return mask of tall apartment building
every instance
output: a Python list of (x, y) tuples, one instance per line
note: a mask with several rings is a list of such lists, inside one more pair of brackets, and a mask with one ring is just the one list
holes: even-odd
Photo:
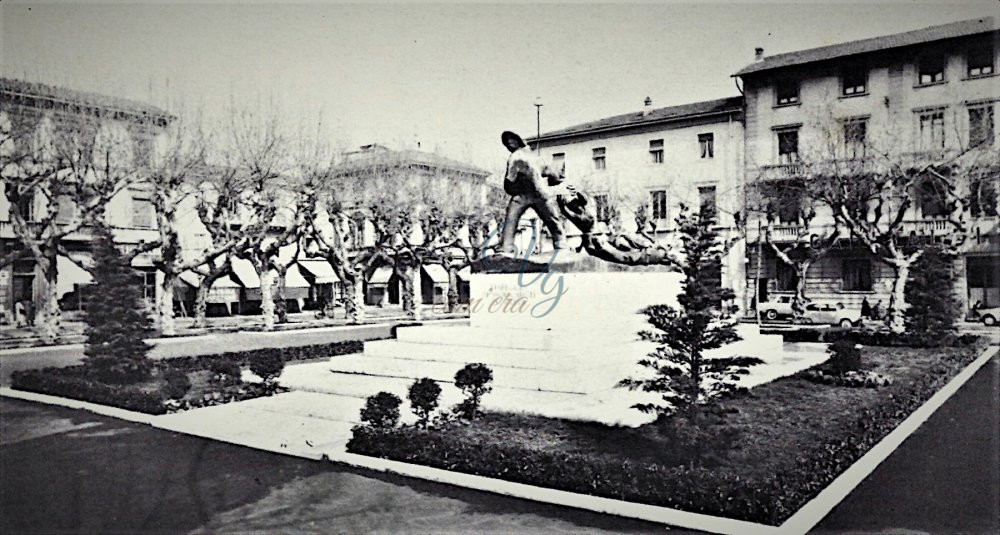
[[(994, 116), (1000, 96), (1000, 79), (997, 75), (1000, 33), (994, 20), (987, 18), (930, 27), (914, 31), (764, 57), (758, 48), (756, 61), (737, 71), (745, 96), (746, 177), (749, 185), (805, 178), (800, 161), (821, 159), (864, 159), (867, 146), (902, 159), (929, 156), (981, 144), (996, 146), (999, 142)], [(811, 298), (830, 299), (857, 307), (862, 299), (887, 304), (893, 271), (846, 237), (841, 245), (811, 267), (807, 275), (807, 293)], [(971, 223), (976, 232), (956, 266), (961, 279), (956, 290), (967, 307), (976, 302), (990, 306), (1000, 305), (1000, 244), (997, 240), (997, 198), (995, 185), (986, 184)], [(765, 302), (777, 293), (794, 290), (795, 272), (778, 260), (769, 247), (757, 247), (762, 218), (748, 220), (748, 293)], [(915, 201), (904, 219), (904, 233), (920, 235), (947, 232), (949, 228), (929, 196)], [(784, 245), (798, 238), (801, 211), (778, 210), (771, 240)], [(813, 224), (830, 229), (832, 214), (819, 209)]]
[[(172, 119), (165, 111), (139, 102), (0, 77), (0, 116), (7, 138), (2, 151), (26, 150), (26, 145), (46, 142), (49, 138), (68, 135), (96, 137), (110, 135), (131, 141), (131, 153), (136, 160), (149, 157), (156, 136)], [(106, 219), (113, 228), (116, 240), (125, 247), (158, 239), (153, 208), (148, 192), (138, 185), (119, 192), (106, 207)], [(0, 310), (4, 320), (13, 318), (16, 303), (36, 303), (47, 282), (30, 256), (0, 268)], [(56, 210), (55, 224), (64, 224), (76, 208), (69, 202), (50, 203), (41, 195), (26, 192), (19, 199), (19, 212), (30, 225), (37, 224)], [(59, 295), (71, 293), (76, 285), (90, 282), (91, 276), (65, 255), (57, 257), (58, 283)], [(4, 253), (18, 247), (18, 240), (11, 222), (11, 207), (6, 195), (0, 195), (0, 252)], [(93, 236), (90, 228), (84, 227), (62, 239), (63, 247), (70, 256), (85, 255)], [(144, 275), (146, 299), (151, 302), (155, 299), (156, 275), (150, 255), (136, 256), (133, 266)], [(78, 146), (90, 146), (86, 140)]]
[[(709, 210), (715, 213), (720, 231), (729, 238), (736, 238), (734, 231), (742, 203), (743, 145), (743, 104), (740, 96), (655, 109), (648, 97), (642, 111), (605, 118), (545, 133), (527, 140), (542, 158), (565, 165), (566, 180), (591, 195), (595, 203), (601, 230), (616, 229), (634, 233), (636, 211), (641, 210), (654, 223), (656, 239), (668, 239), (674, 228), (681, 203), (695, 210)], [(744, 245), (737, 238), (728, 252), (723, 268), (723, 283), (741, 296), (744, 285)], [(567, 228), (570, 238), (574, 229)]]

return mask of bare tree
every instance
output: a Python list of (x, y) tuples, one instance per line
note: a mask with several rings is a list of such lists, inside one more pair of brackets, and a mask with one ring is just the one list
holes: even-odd
[(57, 286), (57, 256), (65, 253), (64, 239), (104, 220), (106, 204), (135, 181), (135, 140), (123, 125), (84, 117), (45, 118), (32, 130), (16, 128), (5, 112), (0, 115), (0, 166), (11, 225), (17, 240), (17, 247), (0, 257), (0, 267), (20, 259), (31, 258), (41, 273), (44, 282), (35, 319), (35, 327), (44, 343), (51, 343), (57, 338), (59, 314)]

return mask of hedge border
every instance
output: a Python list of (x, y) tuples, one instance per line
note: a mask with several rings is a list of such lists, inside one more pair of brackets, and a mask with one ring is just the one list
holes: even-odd
[(906, 395), (890, 398), (886, 404), (862, 411), (844, 438), (837, 438), (813, 445), (798, 458), (798, 463), (783, 472), (752, 480), (744, 479), (735, 474), (682, 466), (638, 465), (624, 461), (611, 462), (578, 454), (540, 451), (515, 444), (458, 444), (443, 433), (406, 426), (389, 430), (379, 430), (358, 426), (346, 449), (352, 453), (559, 490), (676, 509), (682, 511), (758, 523), (777, 527), (790, 518), (963, 370), (977, 359), (985, 348), (977, 344), (945, 360), (920, 377)]

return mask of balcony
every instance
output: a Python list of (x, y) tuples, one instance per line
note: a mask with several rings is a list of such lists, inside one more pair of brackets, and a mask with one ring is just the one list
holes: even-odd
[(804, 168), (802, 164), (797, 163), (787, 164), (764, 165), (759, 168), (760, 174), (760, 180), (781, 180), (801, 177), (804, 173)]
[[(113, 226), (113, 232), (117, 242), (122, 243), (136, 244), (142, 242), (151, 242), (159, 239), (159, 233), (157, 229), (144, 229), (127, 227)], [(84, 226), (62, 238), (66, 241), (88, 242), (94, 239), (93, 226)], [(10, 221), (0, 221), (0, 239), (17, 239), (13, 225)], [(30, 226), (35, 226), (39, 223), (29, 223)]]

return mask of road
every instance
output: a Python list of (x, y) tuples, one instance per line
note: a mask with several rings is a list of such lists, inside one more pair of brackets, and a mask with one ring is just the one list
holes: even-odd
[[(368, 325), (328, 327), (267, 333), (249, 331), (211, 334), (191, 337), (163, 339), (157, 342), (151, 353), (152, 358), (169, 358), (179, 356), (209, 354), (240, 350), (257, 349), (267, 347), (284, 347), (328, 343), (350, 340), (369, 340), (389, 337), (392, 323)], [(11, 373), (18, 370), (39, 368), (53, 366), (62, 367), (80, 363), (84, 357), (82, 344), (62, 346), (54, 346), (0, 351), (0, 385), (8, 386)]]

